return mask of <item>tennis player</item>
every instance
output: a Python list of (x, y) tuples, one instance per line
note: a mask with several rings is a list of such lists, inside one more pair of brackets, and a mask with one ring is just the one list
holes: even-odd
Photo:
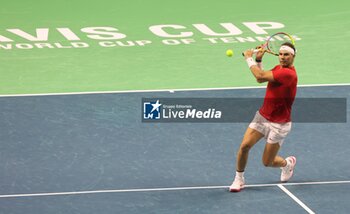
[(296, 161), (295, 156), (290, 156), (285, 159), (277, 155), (279, 150), (282, 145), (285, 138), (291, 129), (291, 111), (297, 89), (297, 74), (293, 64), (296, 52), (294, 46), (290, 43), (283, 43), (279, 50), (279, 65), (275, 66), (272, 70), (267, 71), (263, 71), (262, 60), (265, 51), (260, 51), (256, 53), (255, 61), (253, 58), (253, 50), (245, 50), (244, 56), (250, 70), (259, 83), (268, 82), (264, 101), (262, 106), (256, 114), (253, 120), (249, 125), (245, 133), (237, 155), (236, 172), (235, 178), (232, 184), (228, 189), (232, 192), (238, 192), (242, 190), (245, 184), (244, 175), (244, 171), (247, 163), (249, 151), (258, 141), (264, 137), (266, 141), (262, 159), (264, 166), (269, 167), (280, 167), (282, 170), (280, 180), (284, 182), (288, 181), (292, 176)]

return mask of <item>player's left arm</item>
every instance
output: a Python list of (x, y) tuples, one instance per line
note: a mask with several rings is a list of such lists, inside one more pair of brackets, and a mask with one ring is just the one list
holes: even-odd
[[(261, 83), (269, 81), (271, 82), (275, 81), (273, 75), (272, 71), (266, 71), (262, 70), (262, 68), (258, 63), (254, 62), (256, 61), (252, 58), (253, 52), (252, 50), (248, 50), (244, 52), (244, 55), (250, 69), (255, 78), (256, 78), (257, 82)], [(257, 55), (256, 60), (261, 62), (264, 53), (265, 52), (261, 51), (257, 53)]]
[(273, 72), (269, 70), (270, 71), (264, 71), (260, 69), (257, 65), (254, 65), (250, 67), (250, 69), (255, 78), (258, 83), (270, 82), (274, 82), (275, 80), (273, 76)]

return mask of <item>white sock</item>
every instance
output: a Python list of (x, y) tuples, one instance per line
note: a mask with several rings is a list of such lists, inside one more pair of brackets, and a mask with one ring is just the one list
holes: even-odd
[(238, 178), (243, 179), (244, 176), (244, 172), (237, 172), (236, 170), (236, 176), (234, 177)]
[(291, 162), (286, 159), (285, 159), (287, 164), (286, 165), (285, 167), (288, 168), (291, 164)]

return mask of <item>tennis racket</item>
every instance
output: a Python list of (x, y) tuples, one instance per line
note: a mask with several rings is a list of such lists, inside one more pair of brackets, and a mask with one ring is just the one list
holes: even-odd
[[(261, 46), (261, 48), (253, 50), (253, 53), (256, 53), (262, 50), (273, 55), (278, 56), (279, 54), (279, 50), (282, 44), (286, 42), (290, 42), (291, 44), (295, 45), (295, 41), (292, 36), (284, 32), (278, 32), (268, 37), (268, 38), (265, 43)], [(241, 54), (244, 56), (244, 53)]]

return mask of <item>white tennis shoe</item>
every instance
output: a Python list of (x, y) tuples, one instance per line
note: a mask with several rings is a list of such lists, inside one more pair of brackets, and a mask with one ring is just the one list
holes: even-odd
[(290, 156), (286, 158), (287, 163), (288, 162), (286, 166), (285, 167), (281, 167), (282, 173), (281, 171), (281, 176), (280, 178), (281, 182), (287, 182), (293, 175), (294, 170), (296, 163), (296, 158), (294, 156)]
[(244, 178), (235, 177), (234, 181), (233, 182), (229, 188), (229, 191), (232, 192), (240, 192), (243, 188), (244, 190), (244, 185), (245, 183)]

